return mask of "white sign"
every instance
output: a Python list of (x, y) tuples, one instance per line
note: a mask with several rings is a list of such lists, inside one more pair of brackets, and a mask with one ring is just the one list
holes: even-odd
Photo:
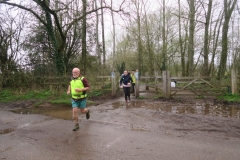
[(111, 74), (112, 77), (115, 77), (115, 73), (113, 71)]
[(135, 72), (134, 75), (137, 80), (139, 76), (139, 72)]

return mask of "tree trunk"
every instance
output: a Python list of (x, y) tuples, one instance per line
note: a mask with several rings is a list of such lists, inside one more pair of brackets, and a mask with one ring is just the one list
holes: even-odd
[[(239, 61), (240, 63), (239, 59), (240, 60), (239, 52), (239, 48), (236, 48), (235, 51), (236, 52), (234, 58), (235, 56), (234, 61), (234, 65), (237, 72), (238, 73), (240, 73), (240, 66)], [(237, 30), (237, 42), (236, 46), (239, 46), (239, 42), (240, 38), (239, 35), (240, 37), (239, 31), (239, 29), (240, 25), (239, 27), (240, 22), (240, 18), (238, 18), (238, 22), (237, 25), (238, 23)]]
[(141, 25), (140, 10), (140, 6), (139, 1), (135, 2), (138, 4), (136, 4), (137, 14), (137, 30), (138, 30), (137, 32), (138, 36), (137, 34), (138, 40), (138, 69), (140, 74), (142, 71), (142, 49), (141, 34)]
[(188, 53), (188, 74), (189, 76), (193, 76), (194, 72), (193, 74), (194, 64), (194, 40), (195, 24), (195, 0), (188, 0), (190, 1), (189, 5), (190, 9), (189, 16), (189, 36)]
[[(188, 34), (189, 36), (188, 30), (189, 32), (188, 25), (189, 21), (186, 22), (188, 23), (184, 25), (185, 37), (183, 43), (184, 41), (183, 49), (183, 53), (185, 57), (186, 55), (186, 54), (188, 46), (187, 40), (189, 39), (188, 36), (189, 38)], [(189, 68), (188, 62), (187, 60), (187, 63), (185, 59), (184, 61), (186, 62), (185, 67), (185, 76), (189, 75), (189, 74), (188, 71), (189, 73), (188, 66)]]
[(205, 29), (204, 38), (204, 51), (203, 56), (204, 54), (204, 58), (203, 71), (204, 69), (203, 74), (204, 76), (208, 76), (209, 75), (208, 72), (208, 65), (209, 61), (208, 63), (209, 57), (208, 59), (209, 51), (209, 33), (208, 35), (209, 30), (209, 26), (210, 24), (209, 25), (211, 15), (212, 5), (212, 0), (209, 0), (208, 9), (208, 11), (206, 17)]
[(163, 54), (162, 65), (162, 71), (163, 71), (167, 70), (166, 63), (167, 48), (166, 37), (166, 20), (165, 5), (165, 0), (163, 0), (163, 24), (162, 29), (163, 43), (163, 49), (162, 56)]
[[(115, 23), (113, 11), (111, 10), (112, 21), (113, 31), (113, 42), (112, 55), (113, 63), (112, 70), (113, 72), (116, 66), (116, 59), (115, 55), (116, 49), (115, 44), (116, 40), (115, 35), (116, 35), (115, 30)], [(111, 0), (111, 8), (113, 3), (112, 1), (114, 0)]]
[(82, 63), (81, 61), (82, 69), (84, 71), (80, 71), (85, 75), (86, 75), (86, 64), (87, 58), (86, 60), (87, 55), (87, 51), (86, 38), (86, 22), (87, 24), (86, 20), (86, 14), (87, 4), (86, 0), (82, 0), (83, 9), (82, 14), (85, 15), (83, 18), (82, 29)]
[(152, 44), (150, 37), (149, 28), (147, 14), (146, 9), (144, 4), (145, 19), (144, 17), (145, 21), (146, 36), (148, 37), (146, 37), (147, 45), (148, 57), (149, 69), (150, 75), (154, 75), (154, 60), (153, 56), (154, 56)]
[(222, 32), (222, 50), (220, 62), (218, 73), (218, 77), (219, 76), (221, 80), (225, 74), (226, 69), (226, 65), (228, 53), (228, 36), (229, 22), (234, 8), (236, 4), (237, 0), (232, 1), (228, 2), (228, 0), (224, 0), (224, 22)]
[[(102, 63), (101, 62), (101, 55), (100, 51), (99, 36), (99, 18), (98, 11), (96, 11), (96, 52), (98, 59), (98, 67), (99, 65), (98, 70), (98, 75), (100, 75), (100, 67)], [(99, 8), (98, 7), (97, 2), (97, 0), (95, 0), (95, 9)]]
[(0, 90), (3, 86), (4, 87), (7, 75), (8, 72), (7, 71), (8, 55), (9, 44), (8, 41), (9, 41), (8, 38), (9, 37), (11, 36), (5, 34), (5, 33), (2, 29), (0, 25), (0, 69), (1, 73), (0, 80), (1, 84), (0, 82)]
[(221, 13), (219, 16), (219, 19), (216, 24), (214, 28), (213, 39), (213, 45), (212, 47), (213, 49), (211, 61), (209, 68), (208, 75), (213, 75), (214, 65), (214, 61), (216, 54), (218, 43), (220, 31), (220, 28), (222, 24), (223, 15)]
[[(54, 54), (55, 59), (54, 59), (58, 75), (63, 75), (65, 72), (65, 66), (63, 61), (63, 57), (61, 53), (62, 51), (59, 47), (58, 42), (55, 35), (52, 23), (51, 15), (47, 9), (43, 7), (43, 10), (44, 8), (47, 24), (46, 29), (48, 33), (51, 43), (52, 42)], [(50, 6), (50, 0), (48, 0), (45, 5), (48, 6)]]
[[(104, 71), (105, 73), (106, 65), (106, 57), (105, 42), (105, 32), (104, 21), (103, 8), (101, 8), (101, 17), (102, 31), (102, 44), (103, 58), (103, 74), (105, 74)], [(103, 0), (101, 0), (101, 7), (103, 7)]]
[(182, 73), (182, 77), (185, 77), (186, 76), (185, 65), (185, 52), (183, 50), (183, 45), (182, 36), (181, 31), (182, 33), (181, 20), (181, 7), (180, 0), (178, 0), (179, 12), (178, 23), (179, 21), (179, 43), (180, 47), (181, 61)]

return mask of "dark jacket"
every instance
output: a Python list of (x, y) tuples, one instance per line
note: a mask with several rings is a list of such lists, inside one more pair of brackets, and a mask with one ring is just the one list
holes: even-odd
[(132, 83), (133, 82), (132, 78), (128, 75), (123, 75), (120, 80), (120, 85), (124, 84), (125, 85), (129, 84), (127, 83)]

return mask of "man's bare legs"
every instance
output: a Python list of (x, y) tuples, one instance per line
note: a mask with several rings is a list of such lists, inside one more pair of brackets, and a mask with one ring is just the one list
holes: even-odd
[(78, 123), (78, 108), (76, 107), (74, 108), (73, 109), (73, 118), (76, 124)]
[[(79, 129), (78, 118), (78, 108), (76, 107), (74, 108), (73, 109), (73, 116), (75, 123), (75, 128), (72, 130), (75, 131)], [(90, 117), (90, 113), (88, 109), (86, 108), (82, 109), (80, 109), (81, 113), (87, 114), (86, 115), (86, 119), (89, 119)]]
[(73, 131), (77, 131), (79, 129), (78, 118), (78, 107), (74, 107), (76, 108), (73, 108), (73, 118), (75, 122), (75, 129), (74, 127)]
[(87, 114), (86, 115), (86, 119), (89, 119), (90, 117), (90, 111), (86, 108), (82, 109), (80, 109), (81, 113)]
[[(73, 116), (75, 123), (78, 123), (78, 108), (76, 107), (74, 108), (73, 109)], [(80, 109), (81, 113), (84, 113), (85, 114), (89, 112), (90, 111), (86, 108), (82, 109)]]

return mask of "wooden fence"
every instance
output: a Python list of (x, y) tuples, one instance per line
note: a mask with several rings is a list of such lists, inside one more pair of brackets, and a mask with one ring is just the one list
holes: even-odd
[[(169, 71), (163, 71), (161, 76), (160, 77), (156, 71), (155, 76), (144, 76), (140, 77), (141, 83), (146, 85), (146, 90), (149, 90), (149, 88), (153, 88), (157, 91), (161, 91), (164, 97), (168, 97), (173, 96), (177, 94), (181, 94), (186, 93), (190, 94), (190, 92), (194, 94), (199, 96), (208, 95), (212, 95), (223, 94), (224, 92), (239, 93), (236, 91), (236, 86), (238, 87), (239, 86), (238, 82), (240, 82), (236, 79), (239, 78), (236, 74), (232, 73), (230, 79), (230, 77), (226, 77), (229, 81), (230, 82), (225, 84), (223, 80), (219, 80), (218, 81), (219, 77), (205, 77), (201, 76), (197, 77), (171, 77)], [(234, 76), (237, 77), (237, 78), (234, 78)]]
[(44, 84), (44, 88), (49, 88), (51, 90), (60, 90), (65, 89), (67, 90), (68, 85), (70, 81), (70, 78), (68, 77), (44, 77), (43, 80), (44, 78), (43, 86)]
[[(201, 95), (211, 94), (213, 92), (216, 94), (221, 94), (224, 92), (230, 92), (234, 94), (238, 94), (240, 86), (240, 76), (236, 74), (235, 69), (231, 69), (231, 77), (227, 77), (231, 81), (227, 84), (223, 84), (221, 79), (217, 81), (218, 77), (205, 77), (201, 76), (197, 77), (171, 77), (169, 71), (163, 71), (161, 77), (156, 71), (154, 76), (150, 76), (146, 75), (136, 79), (135, 92), (136, 97), (139, 97), (140, 93), (146, 91), (140, 91), (140, 83), (145, 85), (147, 92), (151, 87), (157, 91), (161, 91), (164, 97), (175, 96), (173, 95), (180, 94), (184, 91), (188, 91), (192, 93), (200, 96)], [(107, 89), (112, 91), (112, 96), (115, 96), (118, 88), (119, 84), (120, 77), (116, 76), (116, 74), (112, 72), (111, 76), (98, 76), (91, 84), (91, 89)], [(52, 89), (59, 89), (62, 87), (66, 88), (69, 81), (69, 77), (49, 77), (45, 78), (44, 85)], [(214, 79), (216, 81), (210, 81)]]
[[(114, 75), (111, 76), (99, 76), (93, 80), (90, 79), (90, 82), (88, 78), (88, 80), (90, 85), (91, 90), (111, 90), (112, 92), (112, 96), (114, 96), (116, 95), (117, 87), (118, 84), (116, 80), (117, 80), (116, 76)], [(60, 90), (65, 89), (67, 90), (68, 85), (70, 81), (70, 77), (44, 77), (44, 83), (43, 81), (44, 88), (48, 88), (51, 90)]]
[[(171, 96), (178, 94), (183, 91), (189, 91), (197, 95), (201, 95), (212, 92), (216, 93), (220, 93), (222, 90), (230, 92), (233, 94), (239, 94), (240, 84), (240, 77), (233, 68), (231, 71), (231, 76), (226, 78), (228, 78), (230, 83), (224, 84), (222, 80), (218, 80), (217, 81), (218, 77), (171, 77), (169, 71), (163, 71), (161, 77), (156, 71), (154, 76), (147, 76), (149, 75), (138, 77), (136, 78), (135, 93), (136, 97), (138, 97), (142, 91), (140, 91), (140, 83), (145, 85), (146, 89), (144, 92), (149, 90), (149, 88), (153, 88), (158, 91), (160, 90), (165, 98)], [(112, 96), (115, 96), (119, 85), (120, 76), (118, 77), (114, 72), (109, 76), (100, 76), (91, 81), (90, 80), (91, 89), (106, 89), (112, 91)], [(45, 88), (49, 88), (50, 90), (54, 90), (67, 89), (70, 79), (70, 77), (41, 77), (44, 79), (43, 84)], [(173, 87), (175, 80), (178, 83)], [(214, 79), (216, 81), (211, 81)]]

